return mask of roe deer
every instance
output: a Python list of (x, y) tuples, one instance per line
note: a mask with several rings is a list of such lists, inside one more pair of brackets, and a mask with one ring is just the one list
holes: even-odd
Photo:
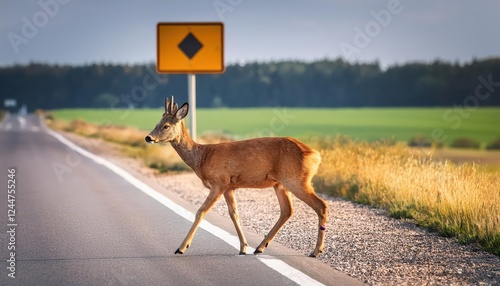
[(311, 184), (311, 179), (316, 173), (321, 160), (319, 153), (296, 139), (290, 138), (260, 138), (215, 144), (199, 144), (193, 141), (188, 132), (183, 120), (188, 113), (188, 104), (184, 103), (179, 109), (172, 96), (172, 100), (165, 99), (165, 112), (160, 121), (144, 140), (149, 143), (170, 143), (186, 164), (190, 166), (203, 183), (210, 191), (208, 196), (197, 212), (193, 224), (186, 237), (174, 254), (183, 254), (190, 245), (197, 229), (202, 219), (220, 197), (224, 195), (230, 216), (237, 232), (240, 242), (240, 254), (246, 254), (247, 242), (239, 223), (236, 201), (234, 195), (234, 190), (238, 188), (262, 188), (273, 187), (277, 195), (281, 211), (279, 219), (257, 248), (254, 253), (261, 253), (293, 213), (291, 202), (291, 193), (315, 210), (319, 218), (318, 227), (318, 234), (316, 246), (309, 256), (315, 257), (321, 253), (323, 248), (327, 215), (327, 206), (323, 200), (317, 196)]

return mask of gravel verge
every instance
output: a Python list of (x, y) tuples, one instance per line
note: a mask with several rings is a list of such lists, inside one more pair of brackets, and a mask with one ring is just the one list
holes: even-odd
[[(360, 280), (369, 285), (500, 285), (500, 257), (484, 252), (475, 245), (461, 245), (454, 239), (439, 236), (415, 225), (414, 221), (392, 219), (387, 216), (385, 211), (357, 204), (338, 198), (320, 195), (329, 205), (329, 213), (324, 253), (318, 257), (332, 267)], [(141, 161), (121, 156), (115, 145), (95, 138), (84, 138), (71, 134), (65, 134), (68, 138), (90, 151), (111, 160), (116, 163), (136, 170), (145, 176), (155, 179), (163, 186), (176, 193), (181, 198), (199, 207), (207, 196), (208, 191), (194, 173), (171, 175), (160, 174), (144, 166)], [(241, 225), (246, 232), (251, 231), (264, 236), (273, 226), (279, 215), (279, 205), (273, 189), (237, 189), (236, 194)], [(292, 196), (294, 214), (273, 240), (307, 255), (315, 247), (317, 231), (317, 215), (305, 203)], [(225, 201), (222, 199), (217, 202), (212, 211), (229, 218)]]

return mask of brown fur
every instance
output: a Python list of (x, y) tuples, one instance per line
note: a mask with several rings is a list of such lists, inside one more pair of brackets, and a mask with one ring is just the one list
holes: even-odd
[[(166, 100), (166, 110), (162, 119), (151, 133), (146, 137), (146, 141), (153, 143), (160, 143), (170, 142), (181, 157), (194, 171), (206, 187), (210, 189), (209, 195), (196, 214), (196, 218), (188, 234), (176, 252), (181, 254), (189, 247), (200, 222), (206, 214), (220, 197), (224, 195), (228, 208), (229, 213), (234, 224), (240, 240), (240, 254), (245, 254), (247, 243), (240, 226), (238, 218), (237, 206), (234, 196), (234, 190), (238, 188), (262, 188), (273, 187), (277, 195), (281, 211), (280, 217), (272, 229), (256, 249), (254, 253), (261, 253), (293, 213), (290, 192), (315, 210), (318, 216), (318, 235), (316, 249), (309, 256), (316, 256), (323, 250), (323, 246), (327, 213), (327, 205), (315, 193), (310, 181), (316, 173), (321, 160), (319, 153), (303, 143), (293, 138), (260, 138), (215, 144), (199, 144), (193, 141), (184, 124), (183, 118), (187, 115), (188, 109), (187, 102), (180, 109), (173, 102), (173, 96), (171, 101)], [(168, 129), (163, 128), (168, 125)]]

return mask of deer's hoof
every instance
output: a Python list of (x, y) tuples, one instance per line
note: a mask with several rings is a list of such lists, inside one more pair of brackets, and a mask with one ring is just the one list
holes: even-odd
[(240, 250), (239, 255), (246, 255), (246, 252), (242, 251), (241, 252)]
[(321, 253), (323, 252), (321, 250), (317, 252), (316, 251), (312, 251), (309, 255), (309, 257), (316, 257)]
[(174, 254), (183, 254), (183, 252), (179, 250), (181, 249), (178, 248), (175, 252)]
[(258, 254), (262, 253), (262, 250), (256, 249), (254, 252), (254, 254)]

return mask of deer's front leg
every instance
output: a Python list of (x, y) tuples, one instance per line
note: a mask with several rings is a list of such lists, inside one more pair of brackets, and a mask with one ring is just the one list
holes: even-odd
[(240, 242), (240, 250), (239, 254), (242, 255), (246, 254), (247, 241), (240, 226), (236, 200), (234, 194), (234, 189), (227, 190), (224, 194), (228, 208), (229, 214), (232, 220), (238, 235)]
[(220, 197), (221, 197), (222, 193), (217, 189), (211, 189), (209, 194), (206, 200), (198, 210), (195, 217), (193, 224), (186, 237), (180, 246), (175, 252), (175, 254), (183, 254), (190, 245), (199, 225), (206, 214), (213, 206)]

